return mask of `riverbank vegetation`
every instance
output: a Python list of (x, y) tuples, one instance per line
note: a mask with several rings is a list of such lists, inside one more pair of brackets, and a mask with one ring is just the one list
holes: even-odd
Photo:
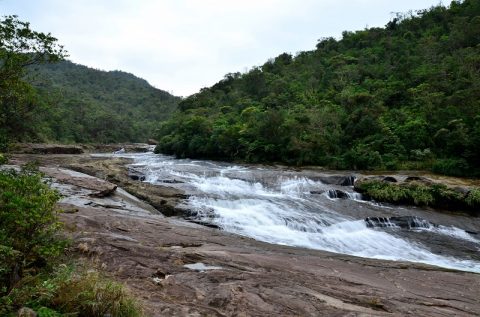
[(448, 8), (440, 5), (424, 10), (398, 15), (383, 28), (371, 28), (354, 32), (344, 31), (341, 39), (327, 38), (319, 40), (315, 50), (298, 53), (294, 56), (285, 53), (245, 73), (227, 74), (223, 80), (180, 102), (178, 112), (167, 122), (162, 124), (158, 133), (159, 144), (156, 151), (181, 157), (187, 157), (258, 162), (280, 162), (293, 165), (320, 165), (338, 169), (428, 169), (438, 173), (460, 176), (480, 176), (480, 2), (472, 0), (452, 1)]

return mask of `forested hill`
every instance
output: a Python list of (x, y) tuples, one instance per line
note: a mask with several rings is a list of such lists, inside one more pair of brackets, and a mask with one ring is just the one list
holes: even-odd
[(453, 1), (449, 7), (438, 6), (410, 14), (399, 15), (383, 27), (343, 33), (342, 39), (325, 38), (318, 41), (316, 50), (298, 53), (294, 56), (283, 54), (245, 73), (228, 74), (220, 82), (182, 101), (177, 112), (160, 130), (158, 151), (184, 157), (195, 157), (258, 162), (283, 162), (289, 164), (312, 164), (340, 168), (372, 169), (429, 168), (442, 173), (471, 175), (480, 165), (480, 0)]
[(175, 109), (180, 99), (164, 91), (154, 88), (146, 81), (131, 74), (119, 71), (101, 71), (67, 61), (57, 63), (36, 65), (28, 70), (28, 80), (36, 89), (44, 106), (38, 108), (38, 114), (37, 123), (38, 135), (46, 140), (53, 140), (65, 142), (143, 142), (152, 137), (154, 132), (160, 121), (166, 120)]

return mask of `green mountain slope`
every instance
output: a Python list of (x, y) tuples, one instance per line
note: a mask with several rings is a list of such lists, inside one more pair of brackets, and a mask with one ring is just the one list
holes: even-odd
[(440, 6), (395, 18), (383, 28), (374, 28), (353, 32), (344, 32), (342, 39), (325, 38), (319, 41), (316, 50), (303, 52), (294, 56), (283, 54), (246, 73), (227, 74), (223, 80), (180, 102), (178, 112), (160, 128), (158, 152), (174, 154), (180, 157), (194, 157), (257, 162), (281, 162), (300, 165), (311, 164), (340, 168), (373, 169), (430, 168), (438, 172), (461, 175), (471, 173), (480, 166), (480, 0), (453, 1), (448, 8)]
[(65, 142), (115, 142), (134, 141), (143, 142), (152, 137), (158, 122), (167, 119), (175, 109), (180, 99), (166, 92), (150, 86), (148, 82), (131, 74), (119, 71), (106, 72), (65, 61), (53, 64), (38, 65), (29, 69), (28, 80), (36, 89), (44, 105), (38, 108), (38, 123), (40, 127), (40, 136), (47, 140), (55, 140)]

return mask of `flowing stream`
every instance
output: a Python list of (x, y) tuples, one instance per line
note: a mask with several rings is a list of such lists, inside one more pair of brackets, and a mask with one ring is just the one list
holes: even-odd
[[(353, 190), (351, 174), (342, 175), (312, 170), (294, 170), (281, 167), (243, 166), (219, 162), (175, 159), (171, 157), (149, 153), (136, 154), (117, 154), (135, 160), (130, 168), (145, 175), (145, 182), (184, 189), (190, 196), (184, 207), (190, 220), (219, 227), (223, 230), (270, 243), (315, 249), (369, 258), (425, 263), (447, 268), (480, 273), (480, 233), (480, 219), (451, 215), (423, 209), (402, 207), (365, 201)], [(413, 227), (404, 228), (388, 222), (388, 217), (415, 216), (419, 219)], [(366, 217), (385, 217), (383, 221), (376, 223), (365, 221)]]

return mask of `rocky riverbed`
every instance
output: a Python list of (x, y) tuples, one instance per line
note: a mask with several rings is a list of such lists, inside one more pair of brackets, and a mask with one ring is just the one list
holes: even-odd
[(86, 154), (72, 155), (55, 154), (47, 155), (18, 154), (11, 158), (14, 165), (34, 159), (38, 161), (44, 173), (52, 178), (53, 184), (64, 196), (58, 206), (66, 211), (62, 215), (67, 234), (71, 236), (78, 256), (90, 259), (114, 277), (129, 286), (135, 295), (143, 299), (148, 315), (157, 316), (401, 316), (480, 316), (480, 275), (407, 262), (368, 259), (316, 250), (265, 243), (164, 215), (177, 215), (182, 213), (179, 203), (187, 197), (187, 193), (167, 183), (154, 185), (133, 179), (126, 165), (130, 161), (120, 158), (94, 157)]

